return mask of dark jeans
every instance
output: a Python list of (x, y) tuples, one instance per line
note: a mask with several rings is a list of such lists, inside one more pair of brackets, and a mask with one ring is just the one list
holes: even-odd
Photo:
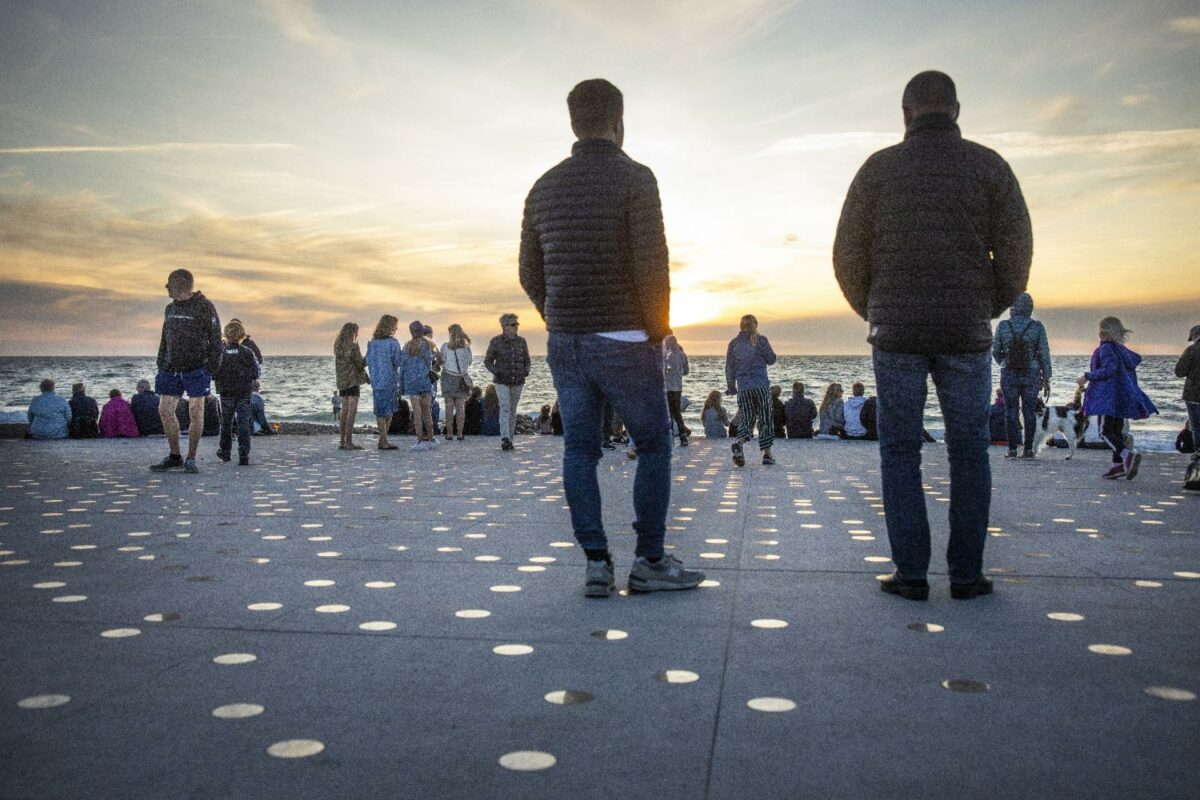
[(672, 449), (669, 420), (664, 397), (660, 348), (648, 342), (638, 343), (623, 342), (591, 334), (549, 334), (548, 357), (564, 427), (563, 483), (576, 539), (584, 549), (601, 550), (608, 548), (602, 521), (600, 493), (596, 470), (602, 454), (604, 406), (606, 399), (620, 416), (635, 444), (638, 457), (633, 496), (635, 519), (633, 527), (637, 535), (636, 556), (661, 558), (671, 486), (670, 467)]
[(670, 415), (681, 437), (689, 430), (685, 424), (682, 416), (681, 401), (682, 391), (666, 391), (667, 403)]
[(1021, 432), (1018, 423), (1018, 401), (1023, 424), (1024, 448), (1028, 450), (1033, 448), (1036, 431), (1036, 404), (1043, 381), (1040, 369), (1030, 370), (1016, 370), (1002, 369), (1000, 375), (1001, 388), (1005, 403), (1006, 428), (1008, 447), (1015, 450)]
[(878, 396), (878, 425), (885, 518), (894, 562), (901, 577), (907, 580), (925, 579), (930, 561), (930, 528), (922, 483), (921, 458), (923, 415), (928, 391), (927, 376), (932, 376), (944, 420), (947, 455), (950, 467), (949, 540), (946, 556), (952, 583), (973, 583), (981, 574), (991, 497), (988, 412), (991, 392), (990, 353), (943, 355), (894, 354), (875, 349), (873, 358)]
[(1117, 464), (1123, 463), (1122, 453), (1125, 448), (1124, 426), (1125, 422), (1124, 418), (1104, 416), (1101, 435), (1112, 451), (1112, 463)]
[(239, 455), (244, 456), (249, 454), (251, 443), (251, 421), (252, 415), (250, 397), (237, 398), (221, 397), (221, 421), (218, 448), (219, 452), (226, 453), (231, 453), (234, 419), (236, 414), (236, 420)]
[(1194, 450), (1193, 453), (1200, 457), (1200, 402), (1185, 402), (1187, 410)]

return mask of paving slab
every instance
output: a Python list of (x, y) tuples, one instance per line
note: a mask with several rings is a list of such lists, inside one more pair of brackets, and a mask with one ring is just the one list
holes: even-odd
[[(878, 450), (866, 443), (780, 441), (776, 467), (731, 466), (727, 441), (698, 439), (675, 454), (667, 547), (710, 577), (697, 591), (593, 600), (582, 597), (582, 553), (573, 541), (560, 478), (561, 438), (521, 437), (515, 453), (501, 453), (492, 438), (441, 444), (435, 453), (338, 451), (326, 436), (255, 438), (250, 468), (219, 463), (205, 439), (199, 475), (149, 473), (162, 440), (0, 443), (0, 798), (216, 797), (647, 798), (1190, 797), (1200, 782), (1200, 497), (1181, 492), (1182, 458), (1149, 453), (1137, 481), (1101, 481), (1108, 454), (1084, 450), (1068, 461), (1055, 451), (1033, 462), (993, 457), (993, 505), (985, 563), (997, 593), (967, 603), (949, 600), (944, 561), (949, 472), (941, 445), (926, 447), (924, 476), (934, 538), (930, 601), (916, 604), (877, 592), (875, 577), (892, 569), (879, 485)], [(620, 450), (606, 452), (599, 473), (620, 585), (633, 555), (630, 494), (637, 463)]]

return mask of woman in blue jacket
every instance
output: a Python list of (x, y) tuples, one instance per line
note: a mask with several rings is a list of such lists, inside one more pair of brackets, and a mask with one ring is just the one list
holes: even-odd
[(398, 327), (398, 318), (385, 314), (380, 318), (372, 338), (368, 343), (365, 361), (372, 389), (374, 408), (379, 436), (378, 448), (382, 450), (397, 450), (396, 446), (391, 444), (387, 438), (392, 416), (397, 410), (398, 389), (397, 369), (401, 361), (400, 346), (394, 335)]
[(434, 362), (433, 348), (424, 335), (424, 325), (419, 321), (413, 321), (408, 328), (412, 338), (402, 347), (402, 362), (400, 368), (400, 384), (402, 392), (408, 396), (411, 404), (414, 430), (417, 440), (412, 449), (417, 452), (435, 447), (432, 412), (433, 390), (433, 380), (430, 375)]
[(751, 441), (756, 423), (759, 431), (758, 442), (764, 466), (776, 463), (771, 454), (774, 437), (773, 415), (767, 368), (776, 362), (776, 356), (766, 337), (758, 334), (758, 320), (752, 315), (747, 314), (741, 318), (740, 333), (729, 343), (726, 361), (727, 395), (736, 395), (740, 420), (737, 438), (732, 445), (733, 461), (739, 468), (745, 464), (743, 443)]
[(1125, 478), (1130, 481), (1136, 476), (1142, 454), (1126, 447), (1123, 434), (1124, 420), (1140, 420), (1159, 412), (1154, 404), (1137, 384), (1136, 369), (1142, 359), (1140, 355), (1128, 349), (1124, 343), (1130, 330), (1125, 328), (1117, 317), (1106, 317), (1100, 323), (1099, 331), (1100, 345), (1093, 353), (1089, 371), (1079, 378), (1079, 386), (1087, 386), (1084, 404), (1084, 415), (1104, 415), (1102, 436), (1113, 452), (1112, 459), (1113, 465), (1102, 477), (1109, 479)]

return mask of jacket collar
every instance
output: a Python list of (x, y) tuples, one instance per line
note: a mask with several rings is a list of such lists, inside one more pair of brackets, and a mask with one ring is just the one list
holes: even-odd
[(606, 139), (585, 139), (576, 141), (572, 147), (572, 155), (611, 153), (617, 153), (624, 152), (616, 144), (616, 143)]
[(961, 132), (959, 127), (949, 114), (935, 113), (930, 113), (919, 116), (911, 122), (905, 133), (905, 141), (915, 135), (934, 132), (945, 133), (949, 132), (956, 138), (961, 138)]

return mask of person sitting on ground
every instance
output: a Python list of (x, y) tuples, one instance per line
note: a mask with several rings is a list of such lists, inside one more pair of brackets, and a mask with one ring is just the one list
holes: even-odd
[(137, 391), (131, 399), (130, 404), (139, 432), (141, 436), (155, 435), (164, 433), (161, 416), (159, 410), (159, 397), (153, 390), (149, 380), (143, 379), (137, 382)]
[(549, 435), (553, 434), (553, 429), (551, 421), (551, 404), (544, 404), (541, 408), (536, 423), (536, 432), (541, 435)]
[(786, 425), (787, 419), (785, 405), (781, 398), (782, 394), (782, 388), (779, 384), (770, 386), (771, 400), (771, 411), (773, 418), (774, 429), (779, 434), (780, 438), (786, 438)]
[(1003, 389), (998, 387), (996, 390), (994, 402), (989, 408), (989, 426), (991, 444), (1007, 444), (1006, 408), (1003, 393)]
[(220, 434), (217, 455), (220, 460), (227, 462), (231, 460), (234, 418), (235, 414), (240, 466), (249, 465), (249, 455), (251, 444), (251, 397), (257, 387), (259, 371), (259, 363), (254, 351), (244, 345), (245, 332), (240, 322), (233, 320), (224, 326), (225, 343), (220, 362), (214, 376), (216, 389), (221, 399)]
[(828, 386), (819, 408), (819, 426), (818, 435), (825, 437), (843, 437), (845, 433), (845, 424), (843, 394), (842, 384), (834, 382)]
[(479, 385), (473, 385), (464, 405), (464, 410), (462, 432), (464, 436), (478, 436), (483, 434), (483, 390)]
[(557, 399), (553, 405), (551, 411), (551, 434), (557, 436), (564, 436), (564, 426)]
[(267, 419), (265, 412), (265, 401), (261, 394), (260, 381), (254, 380), (253, 391), (250, 398), (250, 402), (254, 432), (254, 435), (273, 435), (275, 431)]
[(731, 424), (728, 413), (722, 404), (722, 396), (720, 391), (712, 390), (707, 397), (702, 410), (701, 417), (706, 438), (727, 438)]
[(96, 401), (85, 393), (85, 387), (83, 383), (75, 383), (72, 388), (73, 394), (69, 402), (72, 414), (69, 430), (70, 438), (97, 438), (100, 434), (98, 425), (99, 409)]
[(785, 404), (786, 430), (787, 438), (809, 439), (813, 438), (813, 425), (819, 413), (814, 402), (805, 396), (805, 385), (801, 382), (793, 382), (793, 395)]
[(482, 436), (497, 436), (501, 435), (500, 422), (500, 403), (495, 384), (487, 384), (483, 399)]
[(27, 414), (29, 425), (29, 436), (34, 439), (64, 439), (68, 438), (72, 412), (70, 405), (67, 400), (56, 394), (54, 380), (47, 378), (40, 383), (40, 394), (31, 401)]
[(860, 412), (860, 421), (866, 431), (864, 438), (871, 441), (878, 441), (877, 412), (877, 397), (873, 396), (866, 399)]
[(867, 439), (867, 428), (862, 424), (861, 413), (866, 402), (865, 393), (865, 386), (860, 382), (855, 382), (852, 386), (852, 397), (845, 401), (843, 407), (843, 412), (845, 424), (845, 439)]
[[(203, 398), (204, 419), (200, 434), (202, 436), (211, 436), (218, 435), (220, 431), (220, 404), (215, 395), (209, 394)], [(190, 432), (190, 412), (192, 407), (189, 400), (180, 397), (176, 404), (176, 419), (180, 432)]]
[(109, 399), (101, 412), (99, 420), (99, 427), (101, 434), (104, 438), (115, 438), (119, 437), (136, 438), (140, 436), (139, 430), (130, 405), (123, 397), (119, 389), (112, 389), (109, 394)]
[(410, 406), (407, 400), (401, 396), (397, 396), (395, 403), (395, 408), (390, 420), (387, 432), (388, 436), (404, 436), (413, 434), (413, 425)]

